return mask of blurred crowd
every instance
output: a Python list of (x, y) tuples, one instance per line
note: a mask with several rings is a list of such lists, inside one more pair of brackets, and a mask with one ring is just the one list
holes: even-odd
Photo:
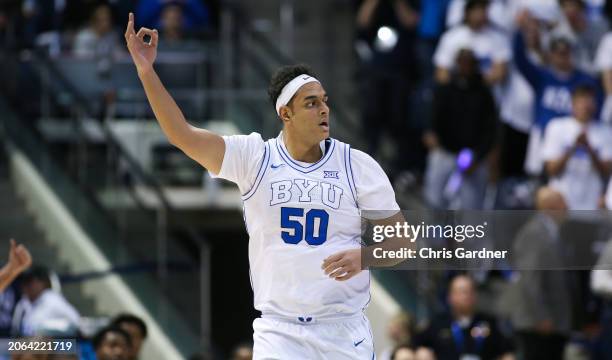
[[(423, 201), (432, 209), (535, 209), (540, 213), (521, 227), (513, 243), (518, 268), (566, 268), (565, 255), (559, 251), (567, 211), (612, 209), (612, 29), (612, 0), (361, 0), (356, 2), (356, 50), (359, 60), (362, 127), (368, 153), (379, 158), (389, 157), (389, 173), (399, 189), (408, 184), (422, 182)], [(612, 359), (612, 269), (612, 239), (599, 252), (600, 270), (579, 272), (563, 271), (513, 271), (504, 279), (511, 289), (506, 313), (484, 308), (478, 300), (483, 281), (462, 273), (445, 278), (444, 310), (418, 325), (410, 315), (402, 314), (389, 324), (389, 335), (395, 346), (381, 354), (380, 359), (506, 359)], [(160, 29), (162, 49), (189, 49), (216, 32), (216, 13), (210, 0), (115, 0), (99, 1), (33, 0), (7, 0), (0, 2), (0, 49), (42, 48), (51, 56), (63, 54), (104, 60), (124, 51), (122, 35), (126, 20), (119, 15), (135, 11), (137, 25)], [(6, 336), (55, 336), (59, 325), (63, 335), (78, 336), (89, 346), (91, 358), (135, 359), (148, 330), (143, 321), (132, 315), (121, 315), (91, 334), (80, 334), (78, 311), (54, 287), (52, 271), (34, 266), (0, 296), (0, 333)], [(234, 359), (249, 359), (250, 344), (237, 346)], [(577, 321), (574, 313), (589, 309), (591, 318)], [(202, 353), (192, 359), (207, 359)]]
[[(75, 306), (70, 303), (62, 293), (60, 280), (55, 272), (43, 266), (34, 264), (28, 249), (23, 245), (11, 240), (8, 261), (0, 270), (0, 337), (37, 342), (46, 342), (73, 339), (77, 341), (69, 347), (65, 345), (68, 350), (73, 346), (72, 351), (58, 352), (51, 354), (38, 354), (32, 351), (17, 352), (8, 358), (0, 352), (0, 360), (126, 360), (144, 359), (141, 355), (143, 345), (148, 336), (148, 327), (143, 319), (133, 314), (123, 313), (118, 309), (119, 314), (112, 316), (101, 316), (95, 321), (86, 321)], [(230, 358), (234, 360), (250, 360), (252, 356), (252, 346), (249, 342), (236, 345)], [(215, 358), (212, 352), (195, 354), (189, 360), (211, 360)]]
[[(607, 192), (612, 163), (609, 123), (612, 117), (612, 36), (609, 30), (610, 0), (360, 0), (356, 12), (356, 49), (360, 62), (360, 92), (367, 101), (361, 101), (362, 128), (368, 152), (378, 158), (389, 157), (389, 174), (399, 184), (423, 182), (423, 200), (431, 207), (438, 209), (502, 209), (533, 208), (535, 188), (546, 183), (561, 192), (570, 210), (590, 210), (612, 206), (612, 191)], [(0, 3), (0, 48), (18, 49), (33, 48), (43, 49), (52, 56), (68, 54), (78, 58), (96, 59), (99, 74), (109, 70), (114, 56), (125, 52), (122, 35), (127, 13), (134, 10), (137, 25), (160, 30), (160, 49), (196, 49), (206, 37), (215, 35), (218, 12), (213, 0), (8, 0)]]
[(494, 291), (486, 302), (478, 303), (478, 295), (498, 282), (490, 273), (446, 274), (440, 283), (445, 290), (439, 315), (434, 311), (420, 326), (406, 313), (389, 325), (389, 335), (396, 347), (379, 356), (383, 359), (612, 359), (612, 240), (603, 243), (589, 267), (597, 261), (598, 271), (569, 271), (577, 256), (566, 239), (572, 236), (578, 250), (592, 247), (591, 231), (599, 227), (596, 213), (573, 210), (612, 209), (612, 129), (612, 33), (609, 26), (612, 2), (601, 0), (360, 0), (356, 15), (357, 39), (355, 49), (360, 61), (363, 94), (362, 121), (369, 154), (388, 159), (397, 190), (421, 191), (408, 185), (422, 182), (422, 199), (429, 209), (456, 210), (528, 209), (537, 211), (518, 231), (511, 242), (514, 261), (506, 274), (498, 274), (503, 291)]
[[(147, 336), (147, 327), (144, 321), (135, 315), (127, 314), (120, 314), (112, 318), (104, 318), (102, 323), (90, 328), (83, 326), (79, 312), (62, 294), (58, 277), (53, 271), (38, 265), (32, 266), (32, 258), (27, 248), (11, 240), (8, 263), (0, 269), (0, 337), (45, 342), (64, 339), (79, 339), (71, 345), (64, 344), (64, 349), (75, 347), (66, 353), (45, 354), (37, 355), (33, 352), (16, 353), (9, 358), (14, 360), (39, 359), (56, 359), (121, 360), (138, 359), (143, 343)], [(0, 359), (10, 359), (1, 353)]]
[[(603, 0), (464, 0), (398, 1), (365, 0), (360, 2), (356, 17), (357, 37), (356, 48), (363, 71), (363, 88), (367, 96), (362, 109), (363, 127), (370, 154), (380, 154), (387, 147), (392, 146), (392, 177), (399, 179), (408, 171), (424, 181), (423, 197), (428, 205), (437, 209), (504, 209), (533, 208), (533, 195), (538, 185), (549, 184), (562, 193), (570, 210), (593, 210), (606, 206), (605, 195), (612, 165), (610, 122), (612, 118), (612, 34), (608, 32), (611, 3)], [(381, 144), (383, 132), (390, 141)]]
[(190, 42), (214, 36), (216, 27), (216, 14), (214, 1), (195, 0), (83, 0), (77, 1), (55, 0), (7, 0), (0, 3), (0, 49), (44, 48), (50, 55), (71, 54), (75, 56), (88, 58), (108, 56), (125, 51), (122, 37), (127, 19), (127, 14), (131, 11), (135, 13), (138, 27), (157, 28), (161, 34), (160, 48), (170, 48), (188, 46)]

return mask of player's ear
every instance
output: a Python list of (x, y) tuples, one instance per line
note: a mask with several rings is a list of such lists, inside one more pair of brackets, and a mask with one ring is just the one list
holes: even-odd
[(280, 108), (280, 117), (283, 122), (290, 121), (292, 115), (293, 115), (291, 110), (289, 106), (288, 106), (285, 105)]

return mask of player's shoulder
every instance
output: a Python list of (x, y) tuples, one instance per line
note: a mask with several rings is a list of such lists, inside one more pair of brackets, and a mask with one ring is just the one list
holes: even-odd
[(236, 135), (224, 135), (223, 137), (226, 147), (226, 152), (240, 154), (240, 159), (243, 160), (247, 158), (258, 158), (265, 152), (266, 144), (260, 133), (253, 132), (247, 135), (242, 134)]
[(260, 133), (254, 132), (249, 133), (251, 134), (241, 134), (223, 135), (223, 138), (228, 139), (232, 141), (238, 141), (254, 143), (259, 143), (259, 142), (263, 143), (264, 141)]
[(355, 158), (364, 159), (368, 160), (375, 161), (372, 156), (371, 156), (367, 153), (361, 150), (355, 148), (351, 146), (350, 149), (351, 156)]
[(379, 164), (372, 156), (365, 152), (361, 150), (350, 147), (349, 152), (350, 160), (352, 168), (360, 168), (372, 170), (381, 169)]
[(244, 134), (228, 135), (223, 136), (226, 142), (229, 142), (241, 145), (247, 147), (263, 147), (265, 144), (265, 142), (260, 134), (256, 132), (252, 132), (248, 135)]

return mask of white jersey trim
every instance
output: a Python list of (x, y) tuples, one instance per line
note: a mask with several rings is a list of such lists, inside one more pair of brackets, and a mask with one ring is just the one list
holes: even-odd
[(245, 201), (249, 199), (256, 191), (260, 184), (266, 172), (269, 163), (270, 157), (270, 151), (269, 146), (270, 148), (269, 142), (265, 142), (266, 145), (264, 149), (264, 154), (260, 168), (258, 171), (255, 181), (251, 189), (242, 195), (242, 200)]
[(344, 157), (344, 161), (345, 171), (350, 190), (356, 207), (359, 209), (358, 201), (356, 196), (357, 192), (354, 182), (353, 175), (350, 162), (350, 145), (346, 144), (345, 143)]
[(331, 140), (331, 144), (330, 149), (326, 152), (324, 156), (315, 163), (308, 166), (303, 166), (293, 161), (289, 155), (285, 151), (279, 143), (279, 138), (275, 138), (276, 146), (281, 157), (286, 164), (292, 168), (303, 173), (309, 173), (318, 169), (324, 165), (330, 158), (336, 146), (336, 141), (330, 138)]

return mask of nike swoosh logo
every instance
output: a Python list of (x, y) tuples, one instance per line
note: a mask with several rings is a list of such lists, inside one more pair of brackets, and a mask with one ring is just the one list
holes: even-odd
[(311, 77), (306, 76), (308, 77), (304, 77), (301, 79), (306, 80), (307, 80)]
[(275, 169), (283, 166), (286, 164), (280, 164), (276, 165), (272, 164), (271, 167), (273, 169)]
[(362, 343), (364, 340), (365, 342), (365, 338), (363, 338), (363, 339), (359, 341), (354, 343), (354, 347), (356, 347)]

